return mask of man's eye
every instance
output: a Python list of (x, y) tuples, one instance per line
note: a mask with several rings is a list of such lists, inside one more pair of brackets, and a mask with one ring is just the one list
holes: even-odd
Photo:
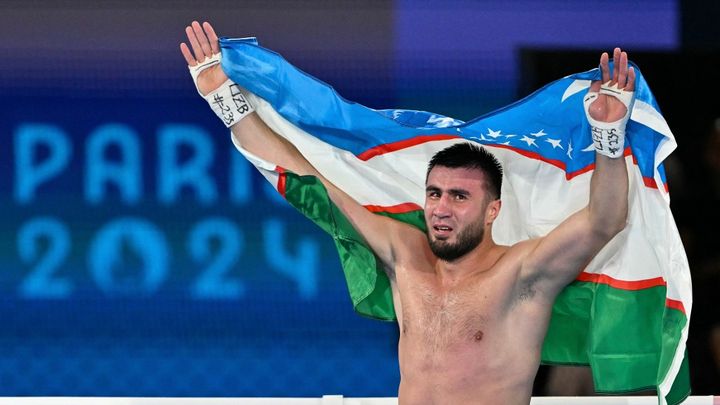
[(466, 199), (466, 196), (461, 194), (457, 194), (456, 196), (455, 194), (455, 199), (461, 201)]

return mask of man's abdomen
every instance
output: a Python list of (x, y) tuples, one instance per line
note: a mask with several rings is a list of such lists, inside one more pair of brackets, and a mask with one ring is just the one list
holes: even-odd
[(537, 360), (528, 361), (527, 356), (519, 353), (522, 349), (515, 348), (496, 341), (474, 342), (453, 342), (446, 347), (429, 347), (422, 342), (401, 337), (399, 352), (401, 379), (398, 395), (400, 405), (431, 404), (528, 404), (530, 399), (534, 377), (538, 366)]

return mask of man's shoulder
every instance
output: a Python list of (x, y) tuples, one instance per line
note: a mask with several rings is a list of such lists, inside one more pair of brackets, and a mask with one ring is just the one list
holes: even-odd
[(498, 245), (502, 253), (500, 254), (495, 266), (497, 270), (501, 271), (518, 282), (519, 280), (525, 272), (524, 268), (526, 265), (526, 259), (530, 256), (541, 240), (541, 238), (535, 238), (533, 239), (528, 239), (517, 242), (511, 245)]
[(390, 225), (387, 229), (391, 236), (394, 244), (407, 247), (411, 249), (416, 249), (420, 247), (427, 246), (429, 249), (429, 244), (427, 238), (427, 234), (423, 231), (412, 225), (399, 221), (390, 218), (388, 222)]
[(541, 239), (542, 238), (535, 238), (529, 239), (522, 240), (511, 245), (498, 245), (504, 249), (503, 257), (509, 259), (521, 259), (525, 257), (533, 251), (537, 246)]

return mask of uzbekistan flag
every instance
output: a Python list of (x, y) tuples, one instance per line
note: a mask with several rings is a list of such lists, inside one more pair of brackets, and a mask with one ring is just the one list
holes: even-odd
[[(260, 117), (276, 132), (291, 141), (325, 177), (371, 211), (426, 229), (422, 212), (426, 166), (432, 154), (452, 144), (469, 140), (482, 144), (500, 160), (504, 169), (502, 208), (492, 231), (497, 243), (510, 245), (525, 239), (542, 236), (588, 203), (595, 153), (581, 101), (591, 81), (601, 78), (598, 69), (568, 76), (547, 85), (519, 102), (467, 122), (427, 112), (403, 110), (374, 110), (342, 98), (330, 86), (293, 67), (278, 54), (260, 47), (254, 39), (221, 39), (223, 69), (233, 81), (247, 89)], [(636, 99), (627, 129), (625, 157), (630, 179), (628, 227), (615, 237), (557, 298), (541, 356), (544, 364), (590, 365), (597, 392), (618, 393), (657, 388), (659, 403), (680, 403), (689, 393), (689, 376), (685, 349), (692, 303), (690, 273), (687, 260), (671, 211), (663, 161), (677, 145), (645, 80), (637, 69)], [(332, 236), (341, 259), (354, 309), (364, 316), (385, 320), (395, 320), (389, 281), (369, 247), (329, 199), (322, 184), (313, 176), (298, 176), (272, 163), (259, 159), (236, 145), (291, 204)]]

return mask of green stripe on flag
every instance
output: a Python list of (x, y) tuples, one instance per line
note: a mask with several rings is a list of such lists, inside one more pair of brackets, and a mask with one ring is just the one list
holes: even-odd
[(670, 392), (666, 396), (666, 400), (669, 405), (676, 405), (681, 403), (689, 396), (691, 392), (689, 370), (689, 364), (687, 351), (685, 351), (682, 363), (679, 372), (672, 385)]
[(373, 252), (339, 209), (333, 204), (321, 182), (315, 176), (300, 176), (286, 171), (285, 197), (289, 203), (318, 225), (333, 238), (337, 249), (344, 272), (349, 292), (355, 311), (364, 316), (380, 320), (393, 321), (395, 317), (390, 282)]
[(376, 212), (376, 214), (388, 217), (405, 223), (413, 226), (417, 228), (423, 232), (427, 232), (423, 211), (421, 210), (412, 211), (403, 213)]
[[(614, 393), (656, 388), (667, 374), (684, 326), (688, 323), (686, 316), (680, 311), (665, 306), (666, 287), (660, 286), (639, 290), (623, 290), (604, 284), (576, 281), (564, 289), (556, 299), (551, 320), (542, 351), (542, 361), (547, 364), (590, 365), (593, 370), (595, 388), (598, 393)], [(685, 394), (689, 393), (689, 383), (684, 390)], [(683, 392), (682, 386), (677, 386), (677, 392)]]

